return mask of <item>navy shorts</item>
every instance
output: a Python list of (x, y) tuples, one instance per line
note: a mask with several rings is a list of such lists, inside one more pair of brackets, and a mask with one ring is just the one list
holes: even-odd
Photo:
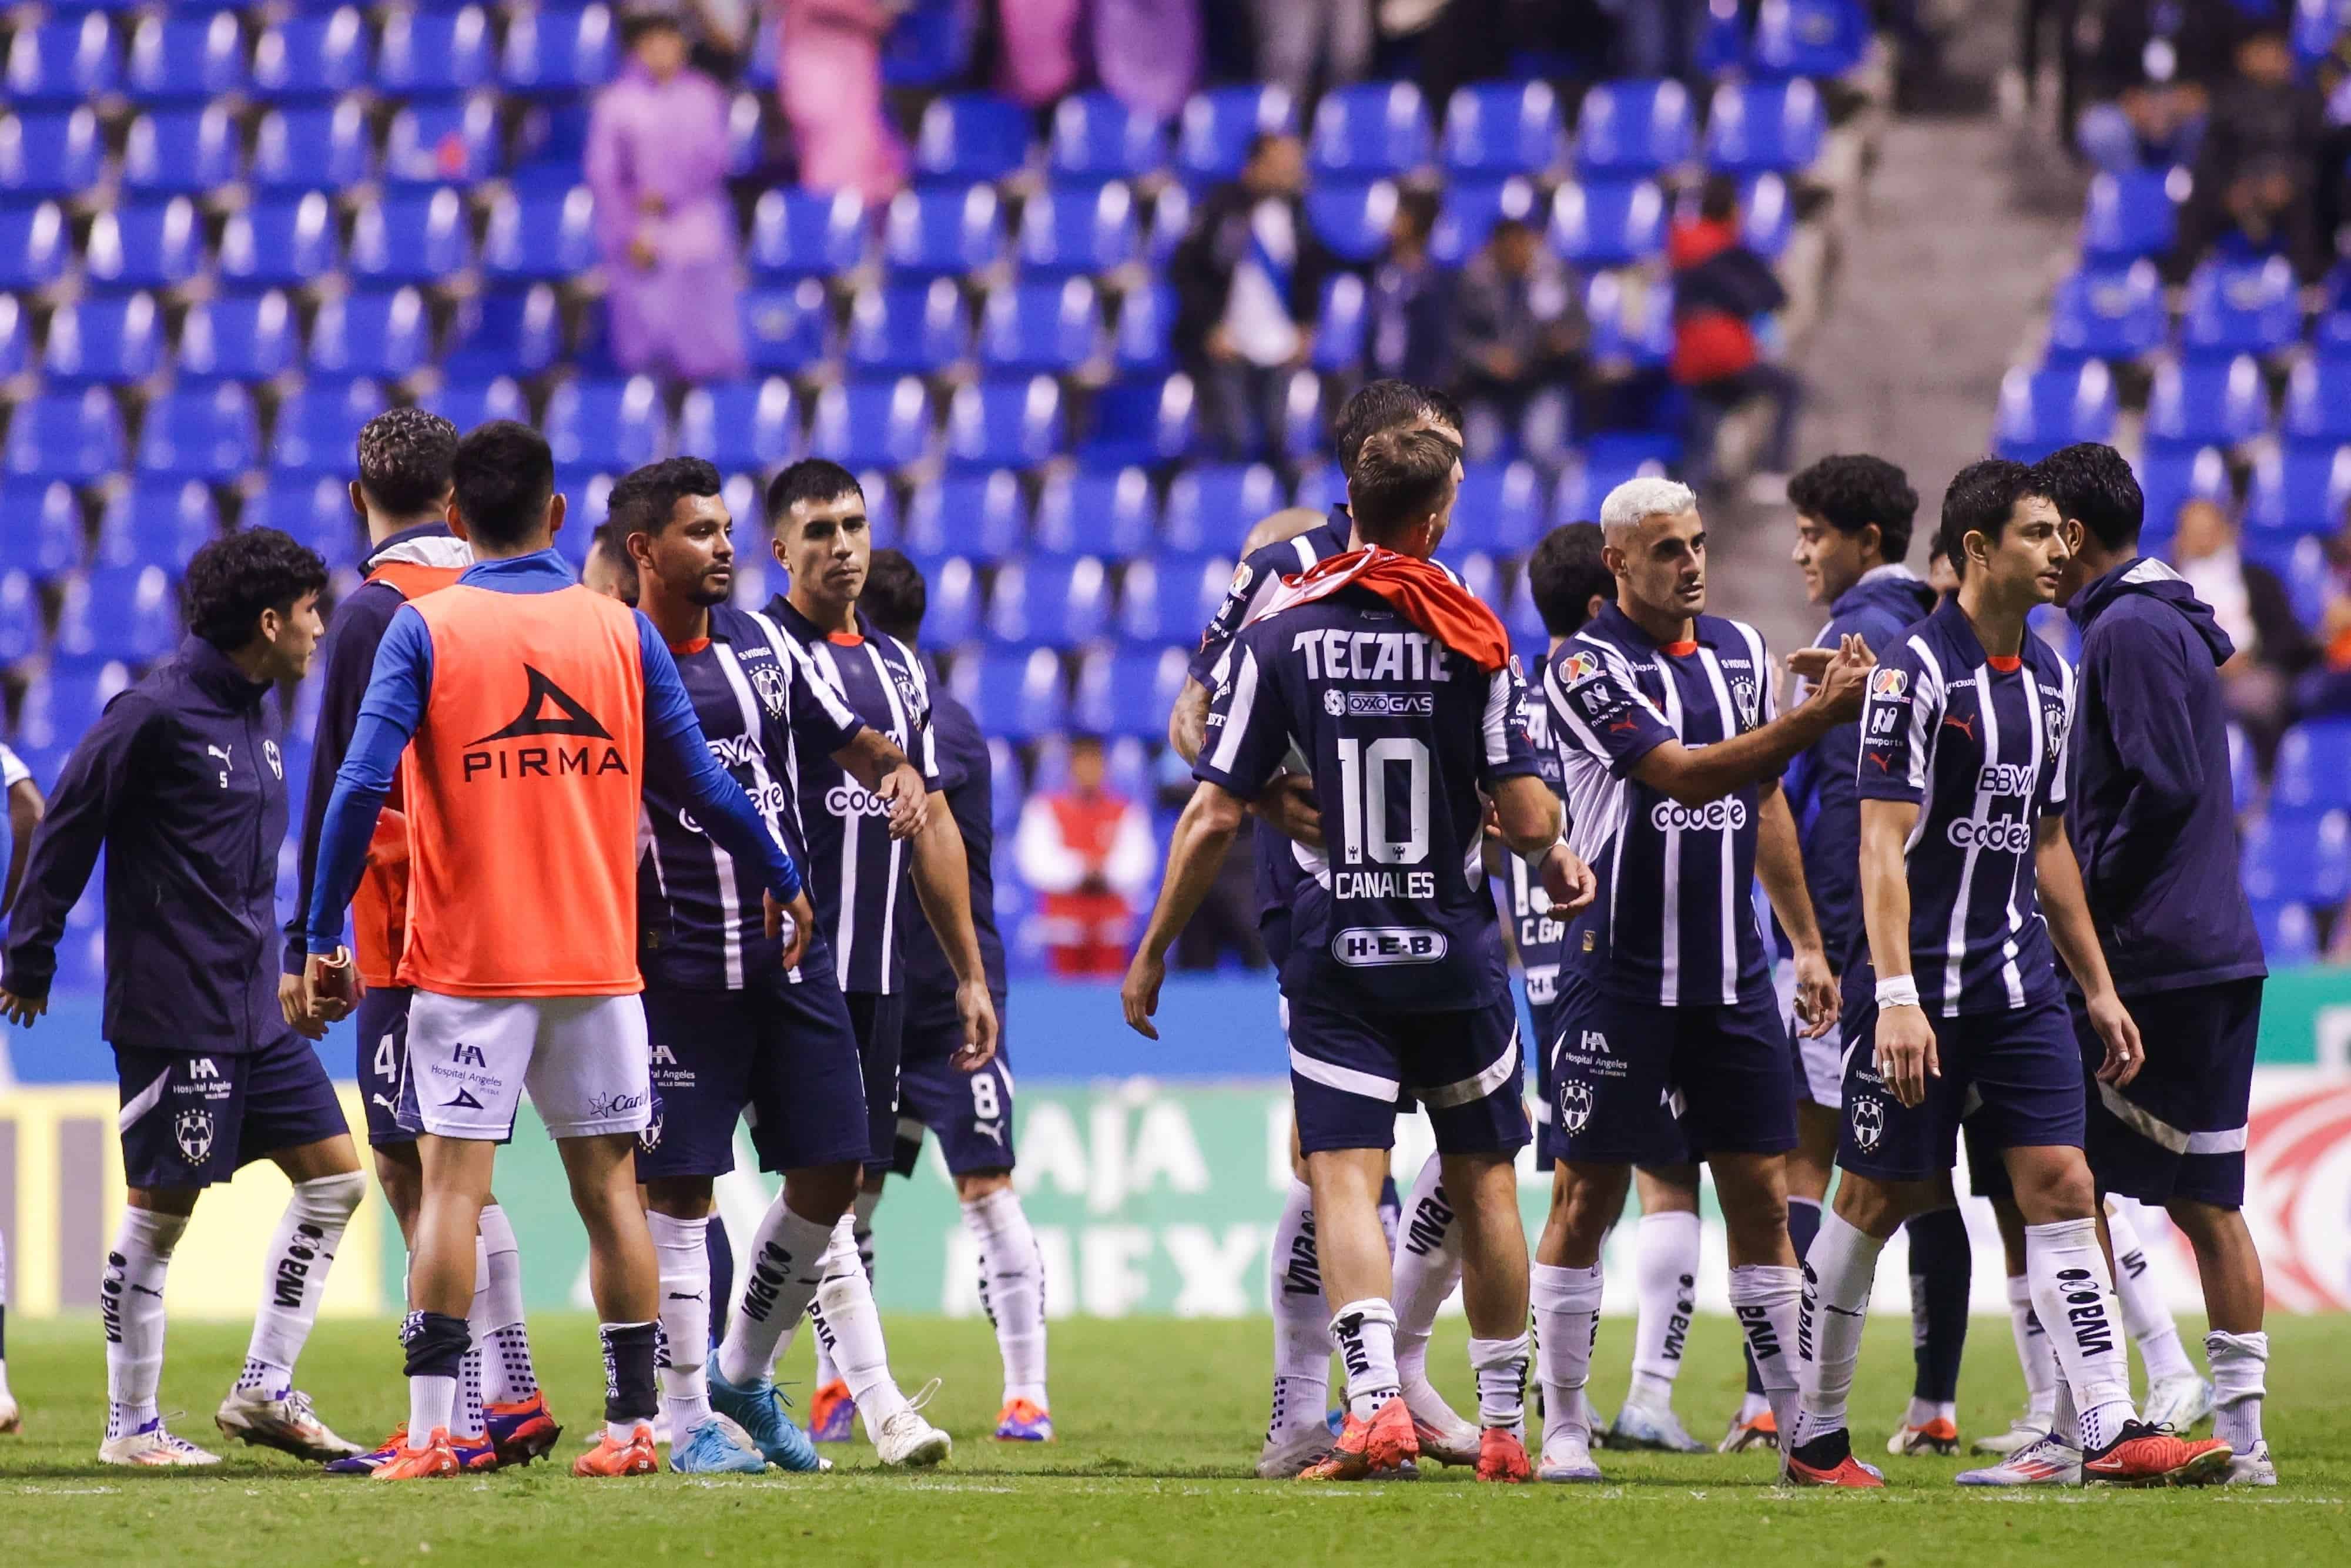
[(998, 1053), (985, 1068), (967, 1073), (950, 1060), (963, 1045), (963, 1030), (949, 996), (943, 1007), (935, 998), (924, 998), (928, 1005), (910, 1005), (904, 1026), (893, 1170), (905, 1177), (914, 1175), (926, 1129), (937, 1136), (948, 1171), (955, 1176), (1014, 1168), (1014, 1086), (1003, 1042), (1006, 998), (993, 997), (999, 1027)]
[(1483, 1008), (1421, 1012), (1388, 1011), (1289, 997), (1284, 998), (1295, 1123), (1301, 1153), (1393, 1147), (1395, 1115), (1415, 1098), (1426, 1109), (1440, 1154), (1511, 1154), (1530, 1141), (1531, 1132), (1522, 1099), (1519, 1018), (1515, 998), (1507, 991)]
[(1792, 1061), (1786, 1025), (1770, 991), (1736, 1004), (1664, 1006), (1611, 994), (1580, 974), (1562, 977), (1552, 1051), (1552, 1107), (1562, 1160), (1652, 1166), (1689, 1163), (1699, 1151), (1771, 1154), (1796, 1146)]
[(2163, 991), (2126, 1000), (2142, 1036), (2147, 1059), (2137, 1078), (2122, 1088), (2098, 1083), (2094, 1075), (2104, 1059), (2104, 1047), (2079, 997), (2071, 998), (2071, 1018), (2080, 1053), (2086, 1103), (2085, 1151), (2098, 1188), (2160, 1206), (2179, 1197), (2233, 1209), (2242, 1207), (2247, 1129), (2263, 980), (2259, 976), (2219, 984)]
[(271, 1154), (349, 1134), (350, 1128), (327, 1071), (309, 1042), (289, 1030), (255, 1052), (244, 1056), (115, 1046), (120, 1103), (119, 1122), (126, 1185), (134, 1187), (176, 1189), (200, 1188), (229, 1180), (238, 1168)]
[(737, 990), (648, 987), (643, 995), (657, 1114), (638, 1138), (637, 1179), (722, 1176), (736, 1168), (735, 1128), (747, 1109), (752, 1140), (763, 1170), (773, 1172), (864, 1161), (867, 1119), (862, 1071), (848, 1004), (828, 973), (804, 968), (799, 983), (763, 974)]
[(904, 1010), (904, 994), (849, 993), (846, 999), (861, 1061), (865, 1102), (867, 1137), (863, 1161), (869, 1173), (887, 1172), (895, 1159)]
[(372, 1148), (413, 1144), (417, 1134), (401, 1125), (398, 1120), (402, 1082), (407, 1071), (409, 1008), (413, 990), (403, 987), (371, 988), (360, 998), (355, 1012), (357, 1080), (362, 1093), (368, 1145)]
[[(1991, 1200), (2011, 1200), (2014, 1195), (2001, 1146), (1990, 1142), (1980, 1120), (1963, 1117), (1960, 1133), (1966, 1151), (1971, 1196)], [(1851, 1020), (1871, 1014), (1875, 1005), (1875, 969), (1865, 962), (1848, 970), (1842, 981), (1841, 1029), (1815, 1044), (1827, 1044), (1836, 1059), (1837, 1097), (1842, 1101), (1844, 1051), (1855, 1036)]]
[(1841, 1167), (1884, 1181), (1927, 1181), (1953, 1170), (1962, 1119), (1969, 1124), (1970, 1163), (2000, 1171), (1999, 1189), (2007, 1187), (2001, 1153), (2011, 1147), (2082, 1145), (2085, 1137), (2080, 1067), (2064, 1004), (2054, 997), (2020, 1009), (1949, 1018), (1928, 1015), (1937, 1040), (1939, 1075), (1927, 1078), (1925, 1100), (1917, 1107), (1904, 1107), (1874, 1065), (1873, 1044), (1877, 1011), (1874, 998), (1845, 1016), (1844, 1109), (1837, 1162)]

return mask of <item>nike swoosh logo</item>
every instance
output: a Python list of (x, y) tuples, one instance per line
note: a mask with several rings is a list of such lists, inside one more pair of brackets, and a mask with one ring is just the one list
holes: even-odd
[(1837, 1315), (1858, 1318), (1865, 1316), (1865, 1309), (1858, 1310), (1841, 1309), (1824, 1302), (1821, 1304), (1823, 1311)]
[(672, 1292), (667, 1295), (666, 1299), (673, 1301), (702, 1301), (706, 1299), (703, 1293), (684, 1293)]
[(163, 1292), (132, 1283), (130, 1288), (133, 1292), (147, 1295), (161, 1300)]

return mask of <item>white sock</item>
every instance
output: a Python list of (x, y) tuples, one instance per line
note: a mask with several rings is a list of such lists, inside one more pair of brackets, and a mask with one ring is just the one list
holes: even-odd
[(711, 1416), (705, 1370), (711, 1316), (707, 1217), (687, 1219), (649, 1210), (646, 1217), (659, 1269), (661, 1347), (656, 1361), (656, 1377), (674, 1442), (682, 1442), (696, 1425)]
[(1270, 1302), (1274, 1322), (1274, 1397), (1268, 1437), (1322, 1426), (1329, 1400), (1329, 1366), (1333, 1351), (1319, 1266), (1310, 1187), (1292, 1176), (1270, 1252)]
[(909, 1404), (889, 1374), (885, 1343), (870, 1282), (857, 1249), (852, 1216), (843, 1218), (824, 1257), (823, 1275), (811, 1305), (820, 1344), (831, 1352), (840, 1376), (847, 1385), (869, 1435), (878, 1439), (884, 1422)]
[(1395, 1353), (1400, 1379), (1406, 1387), (1426, 1384), (1428, 1344), (1437, 1313), (1459, 1282), (1462, 1271), (1461, 1228), (1441, 1186), (1441, 1156), (1432, 1154), (1419, 1171), (1403, 1204), (1393, 1260), (1392, 1302), (1396, 1315)]
[(126, 1207), (101, 1281), (101, 1316), (106, 1333), (110, 1410), (106, 1434), (110, 1438), (135, 1431), (158, 1416), (156, 1402), (164, 1347), (164, 1283), (172, 1253), (187, 1224), (187, 1218)]
[(2149, 1381), (2197, 1376), (2180, 1339), (2126, 1201), (2109, 1200), (2107, 1219), (2115, 1262), (2115, 1282), (2126, 1331), (2139, 1350)]
[(485, 1397), (495, 1404), (528, 1401), (539, 1393), (526, 1326), (518, 1245), (511, 1224), (500, 1205), (489, 1204), (482, 1208), (477, 1229), (486, 1246), (489, 1283), (488, 1312), (494, 1324), (485, 1354), (484, 1369)]
[(1915, 1395), (1910, 1398), (1904, 1423), (1911, 1427), (1923, 1427), (1938, 1419), (1956, 1420), (1956, 1402), (1940, 1402), (1920, 1398)]
[(2083, 1438), (2074, 1394), (2071, 1385), (2060, 1375), (2054, 1388), (2050, 1416), (2050, 1432), (2053, 1438), (2068, 1447), (2078, 1449), (2083, 1447)]
[(2237, 1334), (2214, 1330), (2205, 1336), (2205, 1348), (2215, 1387), (2215, 1435), (2240, 1455), (2250, 1454), (2262, 1440), (2262, 1415), (2269, 1347), (2265, 1332)]
[(476, 1230), (476, 1285), (467, 1316), (469, 1344), (459, 1363), (458, 1391), (451, 1431), (454, 1438), (477, 1438), (485, 1434), (486, 1371), (493, 1359), (487, 1344), (492, 1331), (487, 1246)]
[(2090, 1453), (2106, 1447), (2136, 1413), (2131, 1400), (2127, 1349), (2094, 1218), (2025, 1227), (2027, 1267), (2034, 1304), (2074, 1401), (2083, 1448)]
[(411, 1405), (406, 1448), (414, 1452), (429, 1446), (432, 1434), (438, 1429), (455, 1434), (460, 1377), (421, 1374), (408, 1376)]
[(1602, 1265), (1576, 1268), (1533, 1263), (1531, 1268), (1530, 1288), (1537, 1351), (1537, 1374), (1544, 1396), (1546, 1439), (1556, 1430), (1573, 1430), (1589, 1440), (1591, 1410), (1583, 1396), (1588, 1379), (1603, 1292)]
[(1479, 1423), (1482, 1427), (1502, 1427), (1524, 1438), (1524, 1389), (1530, 1353), (1529, 1335), (1522, 1333), (1510, 1340), (1489, 1340), (1473, 1337), (1468, 1342), (1469, 1361), (1477, 1379), (1479, 1396)]
[(367, 1189), (365, 1176), (354, 1171), (296, 1183), (265, 1256), (261, 1293), (245, 1364), (235, 1385), (240, 1389), (260, 1388), (268, 1397), (281, 1397), (291, 1388), (293, 1366), (315, 1321), (329, 1269), (349, 1220)]
[(2053, 1411), (2058, 1381), (2053, 1353), (2033, 1306), (2029, 1277), (2018, 1274), (2006, 1280), (2012, 1335), (2026, 1389), (2028, 1416), (2038, 1417), (2044, 1425)]
[(1017, 1194), (1008, 1186), (962, 1206), (965, 1226), (979, 1247), (987, 1307), (992, 1320), (1003, 1363), (1005, 1403), (1025, 1398), (1041, 1408), (1049, 1408), (1043, 1261), (1038, 1242)]
[(1780, 1431), (1788, 1432), (1796, 1422), (1801, 1376), (1798, 1351), (1804, 1272), (1798, 1266), (1750, 1265), (1735, 1266), (1729, 1270), (1729, 1299), (1765, 1389), (1765, 1396)]
[(766, 1375), (817, 1293), (833, 1228), (799, 1216), (787, 1207), (783, 1195), (778, 1192), (761, 1220), (739, 1270), (741, 1284), (718, 1354), (718, 1372), (729, 1384), (741, 1386)]
[[(853, 1199), (852, 1212), (852, 1236), (856, 1254), (869, 1284), (873, 1277), (874, 1260), (872, 1220), (883, 1195), (881, 1191), (868, 1191), (861, 1188)], [(847, 1381), (836, 1361), (831, 1343), (820, 1334), (815, 1348), (815, 1385), (819, 1388)]]
[(5, 1327), (7, 1276), (5, 1241), (5, 1234), (0, 1234), (0, 1401), (9, 1398), (5, 1350)]
[(1349, 1410), (1354, 1417), (1369, 1421), (1388, 1400), (1400, 1395), (1401, 1386), (1395, 1358), (1395, 1312), (1391, 1302), (1378, 1298), (1364, 1298), (1344, 1305), (1334, 1313), (1329, 1328), (1346, 1370)]
[(1884, 1243), (1829, 1211), (1823, 1214), (1821, 1228), (1805, 1260), (1797, 1339), (1801, 1358), (1801, 1400), (1791, 1447), (1798, 1447), (1846, 1427), (1848, 1399), (1857, 1361), (1876, 1263)]
[(1658, 1409), (1669, 1408), (1674, 1381), (1680, 1370), (1685, 1344), (1694, 1312), (1695, 1274), (1698, 1262), (1700, 1223), (1697, 1213), (1665, 1211), (1642, 1216), (1636, 1233), (1635, 1276), (1638, 1307), (1632, 1364), (1632, 1386), (1628, 1401)]

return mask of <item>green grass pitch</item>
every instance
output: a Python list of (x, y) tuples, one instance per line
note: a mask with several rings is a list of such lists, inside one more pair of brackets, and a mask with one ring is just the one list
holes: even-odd
[[(12, 1323), (9, 1375), (27, 1416), (23, 1436), (0, 1438), (0, 1560), (12, 1568), (72, 1563), (549, 1563), (603, 1568), (679, 1562), (863, 1564), (1218, 1564), (1625, 1563), (1732, 1568), (1768, 1563), (1973, 1568), (2001, 1563), (2220, 1565), (2351, 1563), (2351, 1323), (2341, 1318), (2275, 1319), (2268, 1427), (2285, 1484), (2268, 1491), (1960, 1493), (1949, 1481), (1963, 1460), (1885, 1458), (1882, 1439), (1908, 1390), (1907, 1324), (1874, 1324), (1855, 1399), (1857, 1446), (1888, 1470), (1886, 1494), (1837, 1495), (1775, 1489), (1769, 1458), (1603, 1454), (1604, 1487), (1479, 1487), (1458, 1469), (1405, 1485), (1314, 1487), (1250, 1479), (1266, 1403), (1266, 1322), (1068, 1321), (1053, 1325), (1052, 1366), (1059, 1441), (1033, 1448), (989, 1440), (998, 1389), (995, 1349), (984, 1322), (905, 1319), (890, 1323), (893, 1362), (909, 1389), (934, 1375), (945, 1382), (930, 1413), (956, 1437), (955, 1458), (940, 1471), (881, 1473), (863, 1443), (831, 1450), (841, 1469), (828, 1476), (576, 1481), (567, 1472), (577, 1437), (601, 1412), (601, 1371), (587, 1321), (547, 1316), (532, 1323), (541, 1371), (567, 1433), (554, 1463), (479, 1478), (398, 1486), (323, 1478), (277, 1454), (236, 1448), (207, 1473), (132, 1473), (94, 1462), (103, 1414), (102, 1343), (94, 1320)], [(328, 1322), (310, 1342), (300, 1376), (328, 1420), (355, 1440), (375, 1441), (405, 1414), (392, 1324)], [(230, 1324), (173, 1327), (162, 1395), (181, 1433), (211, 1445), (210, 1411), (236, 1370), (245, 1333)], [(1740, 1390), (1736, 1338), (1727, 1322), (1701, 1320), (1677, 1402), (1692, 1431), (1716, 1436)], [(2004, 1428), (2021, 1391), (2003, 1319), (1976, 1319), (1961, 1412), (1964, 1434)], [(1611, 1414), (1623, 1387), (1628, 1322), (1604, 1322), (1594, 1397)], [(1447, 1321), (1432, 1356), (1448, 1397), (1471, 1407), (1458, 1319)], [(806, 1335), (785, 1370), (806, 1378)]]

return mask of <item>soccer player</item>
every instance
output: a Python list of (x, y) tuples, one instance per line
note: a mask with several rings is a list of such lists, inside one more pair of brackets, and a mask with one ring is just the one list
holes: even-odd
[[(2193, 1247), (2211, 1327), (2204, 1341), (2216, 1387), (2215, 1434), (2232, 1449), (2229, 1482), (2273, 1486), (2277, 1476), (2261, 1425), (2267, 1355), (2262, 1266), (2242, 1214), (2246, 1126), (2265, 962), (2240, 881), (2225, 717), (2216, 671), (2235, 651), (2210, 612), (2168, 566), (2138, 553), (2144, 499), (2127, 462), (2110, 446), (2080, 444), (2059, 450), (2038, 467), (2073, 544), (2061, 594), (2082, 633), (2080, 727), (2072, 741), (2065, 821), (2083, 879), (2088, 911), (2118, 993), (2134, 1005), (2146, 1047), (2146, 1066), (2126, 1084), (2087, 1079), (2085, 1157), (2100, 1190), (2164, 1207)], [(2067, 993), (2085, 1067), (2095, 1064), (2090, 1006), (2077, 983)], [(2145, 1258), (2116, 1228), (2117, 1270), (2145, 1275)], [(2144, 1339), (2154, 1405), (2158, 1368)]]
[(2143, 1065), (2139, 1034), (2108, 976), (2065, 832), (2066, 748), (2076, 699), (2072, 670), (2025, 626), (2029, 612), (2055, 599), (2071, 554), (2058, 514), (2032, 469), (1995, 458), (1962, 469), (1945, 496), (1940, 528), (1949, 559), (1962, 563), (1959, 593), (1901, 639), (1870, 679), (1860, 751), (1860, 889), (1869, 957), (1844, 1022), (1847, 1057), (1835, 1199), (1804, 1262), (1801, 1409), (1784, 1450), (1787, 1479), (1798, 1484), (1875, 1489), (1883, 1479), (1852, 1456), (1844, 1413), (1879, 1249), (1896, 1226), (1941, 1192), (1965, 1109), (1984, 1148), (2000, 1151), (2024, 1219), (2032, 1293), (2080, 1415), (2080, 1475), (2123, 1484), (2180, 1484), (2213, 1479), (2228, 1467), (2227, 1444), (2188, 1441), (2137, 1421), (2083, 1142), (2082, 1072), (2052, 958), (2052, 947), (2085, 988), (2085, 1009), (2101, 1045), (2100, 1082), (2127, 1082)]
[(633, 607), (639, 602), (640, 588), (637, 564), (628, 554), (624, 539), (615, 535), (609, 514), (609, 497), (607, 521), (594, 531), (580, 580), (594, 592)]
[(1799, 1017), (1813, 1030), (1834, 1026), (1837, 993), (1807, 898), (1794, 827), (1777, 779), (1788, 760), (1855, 712), (1867, 652), (1848, 643), (1807, 703), (1775, 717), (1770, 662), (1761, 635), (1741, 622), (1706, 615), (1706, 531), (1691, 490), (1668, 479), (1634, 478), (1609, 492), (1600, 517), (1616, 597), (1551, 657), (1544, 678), (1551, 740), (1561, 756), (1573, 846), (1600, 873), (1602, 894), (1568, 931), (1551, 1043), (1560, 1174), (1531, 1277), (1546, 1415), (1541, 1475), (1554, 1481), (1595, 1481), (1586, 1388), (1603, 1286), (1600, 1249), (1608, 1225), (1622, 1212), (1633, 1166), (1686, 1163), (1693, 1151), (1711, 1164), (1729, 1235), (1731, 1301), (1771, 1398), (1790, 1405), (1799, 1271), (1785, 1228), (1783, 1155), (1794, 1143), (1791, 1050), (1749, 891), (1759, 875), (1796, 950)]
[(402, 1453), (371, 1472), (381, 1481), (457, 1474), (462, 1465), (451, 1438), (478, 1270), (476, 1237), (499, 1144), (509, 1136), (525, 1086), (556, 1143), (587, 1232), (608, 1384), (604, 1436), (573, 1468), (581, 1476), (652, 1473), (658, 1273), (632, 1161), (653, 1098), (636, 946), (635, 852), (647, 751), (677, 772), (694, 816), (732, 855), (758, 867), (772, 921), (796, 920), (778, 962), (792, 961), (810, 917), (798, 871), (738, 786), (714, 761), (667, 648), (644, 618), (580, 586), (551, 542), (566, 515), (545, 439), (522, 424), (495, 421), (465, 435), (452, 455), (451, 527), (475, 556), (457, 582), (400, 606), (389, 622), (323, 823), (308, 926), (309, 1005), (325, 1016), (341, 1009), (329, 982), (340, 963), (342, 925), (397, 768), (411, 853), (406, 924), (395, 981), (413, 988), (402, 1118), (415, 1130), (423, 1186), (412, 1249), (404, 1345), (411, 1412)]
[[(1053, 1435), (1048, 1394), (1043, 1259), (1011, 1177), (1016, 1164), (1014, 1086), (1001, 1030), (1007, 998), (1003, 948), (994, 915), (992, 775), (987, 742), (974, 716), (947, 692), (933, 688), (932, 725), (944, 796), (966, 846), (970, 912), (999, 1026), (998, 1053), (986, 1067), (966, 1072), (954, 1061), (963, 1039), (952, 966), (918, 908), (901, 906), (900, 921), (906, 993), (899, 1123), (893, 1170), (903, 1177), (914, 1175), (926, 1128), (935, 1135), (978, 1255), (982, 1301), (994, 1327), (1004, 1368), (1004, 1388), (996, 1437), (1004, 1441), (1050, 1441)], [(914, 647), (925, 608), (925, 585), (918, 570), (900, 551), (875, 550), (860, 603), (877, 628), (910, 649)]]
[[(885, 829), (891, 804), (835, 763), (808, 757), (798, 768), (799, 806), (812, 863), (814, 902), (855, 1033), (864, 1079), (865, 1182), (833, 1230), (815, 1301), (821, 1383), (810, 1408), (814, 1431), (852, 1402), (885, 1463), (927, 1466), (949, 1457), (951, 1438), (923, 1418), (893, 1380), (865, 1275), (872, 1215), (895, 1150), (905, 988), (895, 917), (911, 857), (913, 887), (954, 971), (962, 1043), (955, 1061), (961, 1071), (979, 1071), (996, 1051), (997, 1020), (971, 915), (964, 842), (943, 797), (925, 675), (909, 648), (872, 626), (857, 604), (867, 580), (872, 546), (863, 491), (851, 472), (823, 459), (806, 459), (779, 471), (765, 495), (776, 559), (790, 573), (789, 591), (771, 601), (766, 612), (844, 706), (914, 762), (925, 795), (921, 830), (903, 841)], [(805, 1287), (810, 1243), (779, 1197), (761, 1226), (747, 1279), (710, 1383), (717, 1409), (743, 1422), (742, 1410), (772, 1402), (768, 1373), (796, 1326), (797, 1313), (775, 1308), (778, 1293)]]
[(294, 1186), (265, 1257), (262, 1300), (243, 1370), (214, 1416), (224, 1434), (319, 1461), (359, 1452), (318, 1419), (291, 1370), (313, 1324), (331, 1262), (366, 1186), (339, 1101), (308, 1038), (323, 1031), (309, 1019), (290, 1026), (275, 993), (275, 879), (288, 813), (278, 723), (266, 700), (274, 685), (298, 679), (309, 666), (322, 628), (316, 601), (328, 579), (323, 561), (279, 531), (256, 528), (208, 543), (190, 561), (184, 592), (190, 632), (174, 653), (113, 701), (73, 748), (29, 852), (0, 979), (0, 1016), (27, 1027), (45, 1011), (65, 921), (105, 849), (107, 988), (103, 1029), (119, 1067), (127, 1203), (100, 1286), (110, 1407), (101, 1462), (152, 1467), (214, 1465), (217, 1458), (167, 1430), (155, 1405), (164, 1346), (163, 1285), (175, 1248), (204, 1189), (258, 1158), (271, 1159)]
[[(757, 872), (706, 835), (677, 783), (658, 768), (647, 779), (638, 884), (639, 951), (659, 1119), (643, 1135), (635, 1160), (661, 1274), (663, 1355), (657, 1369), (673, 1437), (672, 1468), (681, 1472), (758, 1471), (768, 1458), (792, 1470), (819, 1468), (814, 1449), (769, 1397), (744, 1426), (758, 1448), (744, 1449), (712, 1409), (705, 1369), (715, 1291), (708, 1243), (715, 1179), (735, 1168), (735, 1129), (747, 1104), (761, 1167), (785, 1175), (783, 1202), (810, 1271), (854, 1197), (867, 1149), (864, 1091), (855, 1037), (822, 929), (810, 931), (798, 965), (787, 971), (761, 915)], [(810, 863), (793, 781), (804, 757), (831, 756), (887, 805), (892, 834), (916, 831), (926, 814), (923, 781), (898, 747), (852, 716), (771, 622), (727, 604), (734, 579), (733, 526), (717, 469), (703, 459), (678, 456), (636, 469), (613, 486), (607, 526), (630, 552), (642, 612), (668, 644), (714, 758), (737, 779), (796, 863)], [(850, 1270), (843, 1287), (862, 1289), (862, 1270)], [(778, 1304), (796, 1320), (808, 1301)]]
[(1365, 440), (1349, 476), (1350, 510), (1365, 549), (1334, 557), (1284, 588), (1220, 660), (1196, 792), (1176, 830), (1163, 891), (1122, 989), (1128, 1023), (1151, 1039), (1166, 949), (1198, 904), (1250, 802), (1266, 790), (1295, 744), (1307, 754), (1327, 847), (1312, 856), (1292, 909), (1294, 942), (1282, 968), (1296, 1122), (1312, 1192), (1321, 1277), (1348, 1375), (1348, 1419), (1332, 1454), (1300, 1472), (1304, 1479), (1355, 1479), (1410, 1465), (1420, 1450), (1395, 1355), (1390, 1253), (1376, 1216), (1400, 1095), (1408, 1092), (1430, 1112), (1448, 1197), (1463, 1232), (1465, 1297), (1480, 1398), (1480, 1480), (1525, 1481), (1522, 1395), (1527, 1353), (1524, 1254), (1511, 1156), (1531, 1136), (1520, 1092), (1520, 1037), (1480, 853), (1485, 798), (1491, 798), (1506, 848), (1533, 862), (1556, 904), (1576, 910), (1592, 896), (1591, 873), (1559, 842), (1559, 804), (1539, 776), (1520, 711), (1526, 697), (1499, 620), (1428, 560), (1446, 533), (1458, 481), (1458, 445), (1431, 430), (1387, 431)]

